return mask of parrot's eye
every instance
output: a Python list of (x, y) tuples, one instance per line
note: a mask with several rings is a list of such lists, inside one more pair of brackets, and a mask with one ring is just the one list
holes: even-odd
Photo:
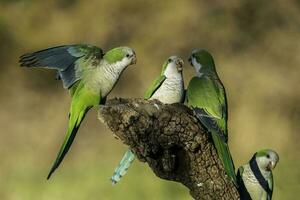
[(129, 56), (130, 58), (130, 54), (126, 54), (127, 59)]
[(269, 160), (270, 156), (268, 153), (266, 156)]
[(168, 59), (168, 63), (171, 63), (172, 61), (172, 59)]

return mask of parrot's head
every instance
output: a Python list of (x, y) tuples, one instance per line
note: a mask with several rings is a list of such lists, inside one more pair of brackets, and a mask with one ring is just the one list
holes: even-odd
[(134, 64), (136, 64), (136, 55), (133, 49), (128, 47), (118, 47), (113, 49), (112, 49), (105, 53), (103, 57), (105, 61), (106, 61), (110, 64), (116, 64), (116, 66), (123, 66), (121, 67), (128, 66)]
[(259, 167), (262, 169), (269, 171), (273, 170), (276, 166), (279, 160), (279, 156), (278, 155), (275, 151), (269, 149), (265, 149), (260, 151), (259, 150), (256, 154), (255, 152), (255, 158)]
[(207, 51), (203, 49), (194, 49), (191, 54), (189, 58), (189, 61), (191, 65), (195, 68), (197, 74), (198, 73), (204, 73), (215, 72), (215, 67), (213, 58), (211, 54)]
[(182, 74), (183, 66), (184, 64), (183, 59), (177, 56), (170, 56), (164, 64), (162, 68), (162, 75), (165, 75), (167, 77), (173, 76), (177, 76)]

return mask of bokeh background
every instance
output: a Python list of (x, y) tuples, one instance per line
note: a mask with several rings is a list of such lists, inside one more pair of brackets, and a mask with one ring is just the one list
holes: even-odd
[[(192, 48), (206, 48), (213, 54), (219, 74), (227, 90), (229, 109), (229, 144), (237, 167), (248, 161), (254, 152), (263, 148), (273, 148), (280, 154), (280, 161), (274, 172), (275, 182), (274, 199), (297, 199), (300, 189), (300, 105), (300, 55), (300, 3), (296, 0), (274, 0), (182, 1), (178, 0), (166, 1), (130, 1), (92, 0), (88, 1), (64, 0), (33, 1), (9, 0), (0, 0), (0, 92), (0, 199), (7, 200), (99, 199), (103, 200), (120, 199), (171, 199), (175, 200), (190, 199), (187, 189), (179, 184), (158, 179), (150, 170), (146, 164), (135, 162), (129, 172), (120, 183), (112, 188), (109, 178), (126, 148), (120, 141), (114, 139), (109, 130), (97, 120), (96, 108), (89, 112), (81, 127), (71, 150), (50, 181), (46, 181), (46, 176), (62, 142), (66, 128), (70, 98), (67, 92), (63, 90), (61, 82), (54, 80), (55, 71), (22, 68), (18, 67), (18, 58), (21, 54), (60, 44), (88, 43), (96, 45), (106, 50), (116, 46), (125, 45), (133, 47), (136, 51), (138, 59), (137, 65), (128, 68), (109, 97), (141, 97), (149, 84), (159, 74), (162, 63), (172, 54), (178, 54), (186, 60)], [(194, 72), (186, 61), (184, 72), (186, 86)]]

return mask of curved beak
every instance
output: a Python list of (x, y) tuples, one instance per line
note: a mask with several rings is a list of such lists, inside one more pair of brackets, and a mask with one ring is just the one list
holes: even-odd
[(270, 170), (273, 170), (276, 166), (277, 162), (273, 161), (270, 161), (268, 167), (267, 166), (268, 170), (272, 171)]
[(136, 64), (137, 60), (135, 55), (134, 55), (131, 61), (131, 64)]
[(175, 63), (176, 63), (177, 68), (178, 72), (181, 72), (183, 70), (183, 66), (184, 64), (183, 60), (179, 58), (180, 59), (177, 59)]

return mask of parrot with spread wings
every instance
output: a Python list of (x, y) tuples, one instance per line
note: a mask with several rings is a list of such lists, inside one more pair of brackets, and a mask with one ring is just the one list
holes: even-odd
[(69, 90), (70, 95), (72, 98), (69, 115), (69, 120), (68, 127), (65, 138), (55, 161), (47, 177), (48, 180), (53, 173), (59, 166), (71, 146), (81, 123), (89, 109), (100, 104), (104, 103), (107, 96), (115, 86), (120, 76), (126, 67), (136, 63), (136, 56), (134, 50), (128, 47), (119, 47), (112, 49), (105, 53), (99, 48), (95, 46), (86, 44), (76, 44), (74, 45), (68, 45), (58, 46), (23, 55), (20, 58), (20, 65), (23, 67), (37, 67), (57, 70), (57, 78), (62, 80), (64, 88)]

